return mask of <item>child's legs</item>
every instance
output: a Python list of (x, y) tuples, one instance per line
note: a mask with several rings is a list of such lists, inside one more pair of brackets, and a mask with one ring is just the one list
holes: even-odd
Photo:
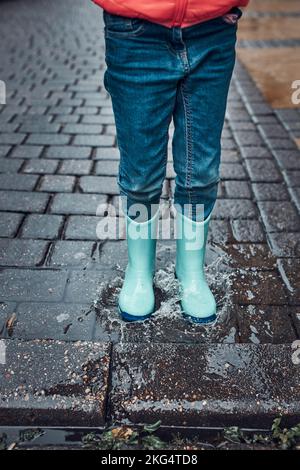
[(175, 129), (173, 141), (173, 156), (176, 175), (175, 203), (181, 206), (188, 204), (191, 211), (188, 215), (197, 221), (203, 216), (203, 211), (199, 211), (197, 218), (195, 211), (197, 203), (204, 206), (204, 218), (208, 217), (214, 206), (217, 195), (219, 176), (220, 152), (220, 143), (225, 114), (228, 91), (235, 60), (236, 25), (222, 24), (222, 19), (217, 19), (195, 28), (186, 30), (185, 44), (189, 61), (189, 71), (185, 78), (178, 84), (177, 98), (174, 113), (174, 121)]
[(151, 32), (152, 25), (147, 25), (147, 34), (135, 37), (119, 37), (110, 32), (106, 39), (106, 55), (107, 69), (105, 73), (105, 86), (111, 96), (116, 125), (117, 137), (121, 160), (120, 161), (118, 181), (121, 195), (126, 197), (128, 210), (132, 207), (132, 211), (127, 213), (134, 218), (136, 214), (135, 204), (143, 204), (149, 219), (151, 206), (155, 211), (159, 202), (166, 171), (168, 136), (168, 130), (175, 104), (177, 81), (176, 74), (168, 65), (168, 50), (158, 38), (153, 39)]

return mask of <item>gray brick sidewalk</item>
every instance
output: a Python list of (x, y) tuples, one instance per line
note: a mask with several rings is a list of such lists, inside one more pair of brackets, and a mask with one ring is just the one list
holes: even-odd
[[(1, 2), (0, 79), (7, 84), (7, 104), (0, 107), (0, 351), (6, 357), (6, 364), (0, 362), (0, 384), (5, 391), (0, 407), (0, 425), (100, 425), (113, 421), (150, 422), (161, 416), (164, 425), (201, 426), (220, 426), (242, 422), (265, 425), (282, 412), (292, 421), (300, 418), (298, 385), (300, 369), (292, 361), (291, 343), (300, 336), (299, 268), (300, 246), (300, 192), (299, 188), (300, 154), (290, 133), (300, 121), (300, 112), (283, 112), (269, 107), (244, 68), (238, 62), (231, 88), (222, 142), (221, 185), (212, 223), (207, 261), (207, 274), (218, 301), (219, 319), (213, 328), (191, 325), (181, 318), (177, 300), (177, 287), (173, 275), (174, 241), (162, 240), (158, 248), (158, 272), (156, 277), (157, 311), (151, 320), (142, 324), (124, 324), (118, 318), (116, 303), (126, 261), (125, 239), (116, 241), (97, 238), (96, 229), (110, 203), (117, 205), (117, 186), (118, 154), (110, 99), (103, 86), (104, 58), (103, 27), (100, 10), (89, 1), (75, 0), (18, 0)], [(170, 154), (163, 202), (167, 208), (174, 189), (174, 176)], [(171, 355), (173, 359), (169, 365), (165, 359)]]

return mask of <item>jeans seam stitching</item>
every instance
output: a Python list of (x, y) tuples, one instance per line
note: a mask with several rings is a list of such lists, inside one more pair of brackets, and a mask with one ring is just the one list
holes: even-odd
[(185, 127), (186, 149), (186, 183), (189, 201), (189, 211), (193, 198), (191, 185), (191, 181), (193, 162), (193, 157), (192, 159), (193, 154), (192, 149), (192, 114), (190, 110), (189, 94), (185, 91), (183, 81), (180, 85), (181, 94), (183, 102), (184, 113), (185, 119)]

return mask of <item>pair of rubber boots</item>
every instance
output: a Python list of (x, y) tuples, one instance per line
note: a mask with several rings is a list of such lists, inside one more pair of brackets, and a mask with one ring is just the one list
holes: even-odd
[[(204, 270), (205, 251), (209, 224), (209, 218), (202, 222), (196, 222), (177, 211), (176, 222), (176, 269), (175, 274), (180, 284), (181, 292), (181, 306), (183, 315), (194, 322), (199, 323), (210, 323), (216, 319), (216, 304), (215, 299), (206, 281)], [(126, 221), (128, 253), (128, 263), (125, 273), (125, 277), (119, 298), (119, 311), (124, 321), (141, 321), (150, 317), (155, 308), (155, 301), (153, 279), (155, 268), (156, 246), (159, 215), (159, 210), (152, 219), (142, 223), (138, 223), (128, 217)]]

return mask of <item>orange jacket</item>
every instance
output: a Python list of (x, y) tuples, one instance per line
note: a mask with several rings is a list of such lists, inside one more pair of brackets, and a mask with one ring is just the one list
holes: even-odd
[(185, 27), (220, 16), (228, 12), (232, 7), (239, 6), (246, 6), (250, 0), (92, 0), (97, 4), (110, 13), (130, 17), (135, 17), (145, 19), (169, 27), (176, 26)]

